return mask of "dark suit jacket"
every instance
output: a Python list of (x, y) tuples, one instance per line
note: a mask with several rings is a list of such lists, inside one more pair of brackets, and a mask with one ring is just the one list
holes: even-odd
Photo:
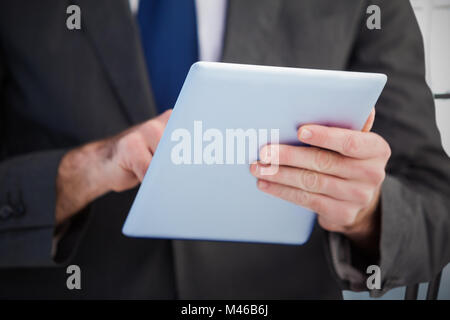
[[(134, 239), (123, 237), (121, 228), (136, 191), (108, 194), (97, 200), (74, 218), (60, 243), (56, 256), (52, 259), (51, 250), (54, 232), (55, 180), (60, 159), (67, 150), (81, 144), (113, 135), (156, 114), (137, 29), (126, 0), (77, 0), (82, 12), (81, 30), (68, 30), (65, 25), (68, 0), (15, 0), (0, 2), (0, 297), (45, 298), (341, 298), (340, 285), (347, 285), (335, 275), (325, 230), (316, 227), (309, 242), (303, 246), (264, 245), (258, 244)], [(382, 7), (382, 30), (367, 30), (365, 23), (368, 1), (294, 0), (229, 0), (223, 60), (231, 62), (298, 67), (384, 72), (390, 78), (378, 104), (374, 130), (389, 142), (393, 152), (387, 168), (388, 176), (383, 186), (381, 205), (382, 218), (381, 253), (382, 287), (387, 288), (428, 279), (450, 260), (448, 247), (450, 176), (450, 165), (442, 149), (436, 125), (432, 95), (424, 80), (424, 55), (420, 32), (408, 1), (369, 1)], [(78, 264), (82, 271), (82, 290), (66, 289), (67, 264)]]

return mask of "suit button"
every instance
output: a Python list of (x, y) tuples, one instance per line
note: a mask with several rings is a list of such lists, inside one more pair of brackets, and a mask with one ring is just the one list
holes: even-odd
[(1, 220), (5, 220), (11, 217), (14, 212), (14, 209), (9, 205), (4, 205), (4, 206), (0, 208), (0, 218)]

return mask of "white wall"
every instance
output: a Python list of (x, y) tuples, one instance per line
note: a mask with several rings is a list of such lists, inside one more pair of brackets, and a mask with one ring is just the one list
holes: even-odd
[[(411, 0), (424, 40), (427, 71), (427, 81), (434, 93), (450, 93), (450, 0)], [(449, 155), (450, 153), (450, 99), (445, 100), (436, 100), (436, 117), (438, 126), (440, 130), (444, 148)]]

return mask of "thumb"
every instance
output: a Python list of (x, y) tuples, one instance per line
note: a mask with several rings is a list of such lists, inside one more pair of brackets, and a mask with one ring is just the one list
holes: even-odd
[(163, 122), (164, 126), (168, 124), (167, 123), (171, 115), (172, 111), (172, 109), (169, 109), (167, 110), (158, 116), (157, 119)]

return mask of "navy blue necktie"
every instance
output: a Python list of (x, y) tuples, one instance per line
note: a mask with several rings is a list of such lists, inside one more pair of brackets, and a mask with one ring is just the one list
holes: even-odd
[(138, 19), (143, 47), (147, 64), (148, 72), (157, 106), (158, 111), (162, 112), (169, 108), (173, 108), (182, 85), (191, 65), (198, 60), (198, 50), (195, 5), (194, 0), (141, 0), (139, 6)]

